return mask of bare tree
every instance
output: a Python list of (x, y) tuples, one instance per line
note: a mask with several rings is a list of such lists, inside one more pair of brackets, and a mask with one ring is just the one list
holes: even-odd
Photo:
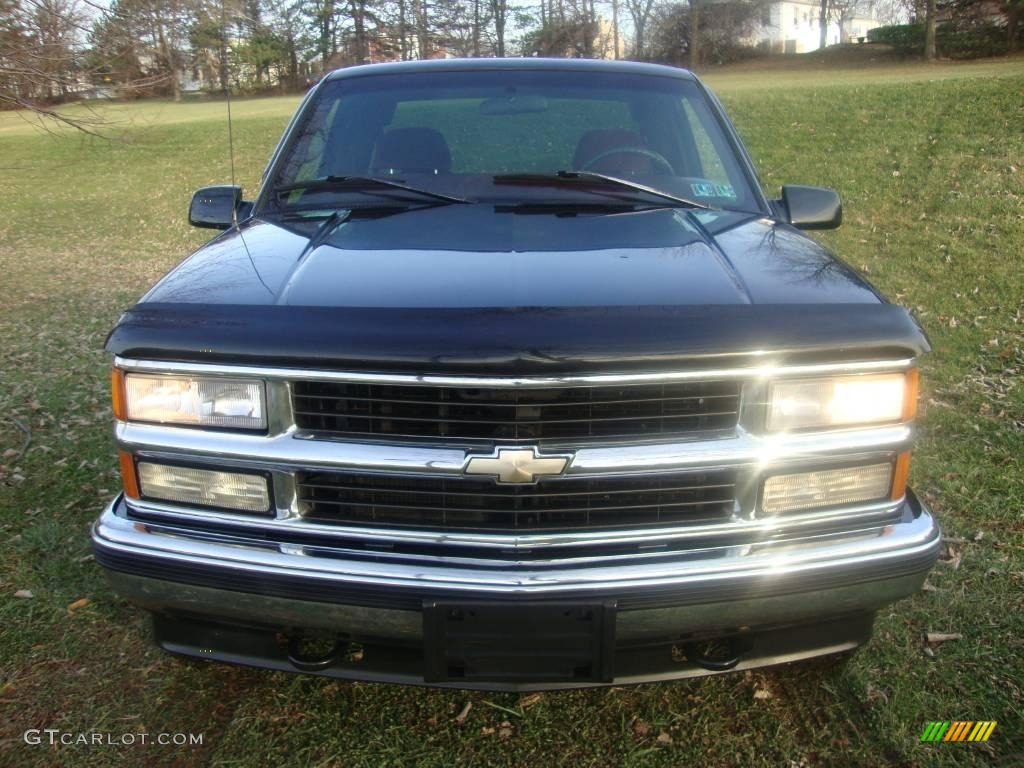
[(481, 0), (473, 0), (473, 18), (472, 31), (473, 57), (479, 57), (481, 52), (480, 44), (481, 30)]
[(652, 60), (677, 66), (688, 66), (689, 60), (690, 26), (690, 7), (681, 2), (660, 4), (655, 10), (652, 16), (648, 47)]
[(578, 58), (607, 57), (612, 51), (614, 44), (609, 35), (603, 35), (597, 14), (594, 0), (549, 0), (545, 14), (545, 20), (540, 27), (530, 31), (523, 39), (523, 52), (535, 55)]
[[(134, 58), (133, 66), (141, 72), (141, 81), (136, 83), (123, 76), (117, 79), (117, 84), (121, 89), (137, 91), (142, 95), (162, 94), (180, 98), (181, 79), (189, 65), (189, 32), (196, 20), (196, 6), (189, 0), (114, 0), (107, 13), (94, 24), (90, 57), (95, 66), (106, 67), (112, 59), (117, 60), (129, 50)], [(219, 30), (219, 17), (216, 25)]]
[(508, 7), (507, 0), (489, 0), (490, 10), (492, 15), (495, 33), (496, 49), (496, 54), (499, 58), (505, 56), (506, 29), (508, 16)]
[(430, 33), (436, 45), (458, 57), (473, 57), (482, 55), (486, 51), (490, 51), (490, 43), (485, 37), (485, 26), (489, 25), (489, 16), (481, 0), (434, 0), (430, 20)]
[(618, 5), (618, 0), (611, 0), (612, 16), (613, 48), (612, 58), (616, 60), (620, 58), (619, 16)]
[(647, 27), (653, 10), (655, 6), (655, 0), (624, 0), (626, 8), (633, 22), (634, 34), (634, 42), (632, 54), (634, 58), (642, 59), (646, 52), (645, 44)]
[(1006, 9), (1007, 23), (1007, 47), (1010, 54), (1016, 53), (1019, 49), (1020, 35), (1019, 31), (1021, 14), (1024, 9), (1024, 0), (1005, 0), (1004, 4)]
[(95, 135), (104, 122), (96, 114), (87, 112), (68, 115), (55, 107), (82, 90), (85, 71), (83, 44), (89, 31), (88, 18), (80, 0), (0, 0), (0, 108), (21, 109), (39, 118), (41, 127), (60, 123)]
[(79, 42), (87, 28), (78, 0), (31, 0), (22, 3), (15, 0), (0, 7), (4, 11), (0, 26), (0, 101), (26, 107), (38, 101), (53, 104), (62, 101), (76, 88), (76, 78), (81, 65), (81, 52)]
[(352, 37), (354, 58), (357, 63), (363, 63), (369, 61), (369, 47), (367, 31), (367, 22), (368, 10), (366, 0), (349, 0), (349, 11), (353, 27)]
[(926, 61), (933, 61), (936, 57), (936, 0), (927, 0), (925, 22), (925, 43), (924, 56)]
[(690, 28), (689, 47), (689, 69), (694, 70), (699, 69), (701, 61), (701, 31), (702, 0), (690, 0), (690, 19), (689, 24)]
[(278, 5), (271, 23), (275, 33), (281, 42), (284, 58), (284, 65), (285, 75), (283, 84), (287, 90), (294, 91), (300, 88), (302, 66), (300, 60), (303, 49), (307, 47), (300, 15), (300, 3)]
[(303, 5), (305, 12), (309, 17), (316, 32), (316, 52), (323, 65), (338, 51), (338, 40), (337, 19), (334, 0), (311, 0)]
[(819, 13), (819, 48), (825, 48), (828, 44), (827, 32), (830, 23), (836, 23), (840, 30), (840, 42), (846, 42), (844, 23), (855, 13), (862, 0), (820, 0)]
[(745, 42), (757, 27), (766, 0), (722, 0), (713, 4), (702, 0), (689, 0), (685, 3), (658, 4), (652, 17), (647, 46), (649, 57), (660, 62), (697, 68), (709, 63), (721, 64), (734, 60), (751, 49)]
[(431, 45), (428, 21), (427, 0), (413, 0), (416, 25), (418, 48), (418, 57), (421, 59), (427, 59), (431, 57)]

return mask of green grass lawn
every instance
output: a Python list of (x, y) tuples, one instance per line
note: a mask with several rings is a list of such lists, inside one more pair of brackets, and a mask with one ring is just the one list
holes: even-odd
[[(108, 142), (42, 134), (11, 113), (0, 113), (0, 633), (0, 765), (446, 765), (867, 766), (1024, 765), (1024, 386), (1024, 61), (812, 73), (729, 71), (710, 76), (758, 162), (770, 194), (785, 182), (833, 185), (846, 199), (846, 224), (826, 240), (892, 298), (914, 308), (936, 347), (924, 364), (920, 435), (912, 482), (938, 513), (950, 542), (924, 593), (881, 612), (873, 642), (840, 671), (795, 667), (671, 684), (533, 696), (433, 691), (273, 674), (177, 660), (150, 647), (146, 617), (113, 596), (89, 555), (88, 525), (118, 487), (109, 413), (105, 335), (123, 309), (204, 237), (185, 223), (191, 190), (229, 179), (223, 104), (135, 104), (104, 108), (123, 127), (123, 140)], [(297, 98), (236, 103), (237, 175), (250, 191)], [(193, 732), (205, 734), (201, 747), (26, 746), (21, 735), (28, 728), (125, 733)], [(989, 744), (920, 744), (924, 724), (935, 719), (998, 720)], [(958, 633), (963, 638), (928, 648), (926, 632)], [(455, 718), (468, 702), (473, 705), (461, 724)]]

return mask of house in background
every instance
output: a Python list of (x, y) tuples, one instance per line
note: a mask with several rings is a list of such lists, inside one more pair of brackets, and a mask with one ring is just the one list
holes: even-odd
[(602, 59), (624, 59), (626, 55), (626, 38), (621, 32), (616, 33), (611, 21), (601, 15), (597, 15), (597, 33), (594, 43), (594, 57)]
[[(780, 0), (763, 5), (760, 19), (749, 39), (750, 43), (773, 53), (804, 53), (816, 50), (820, 47), (820, 34), (819, 23), (821, 4), (816, 0)], [(830, 19), (827, 30), (827, 45), (851, 42), (864, 42), (869, 30), (882, 25), (876, 14), (873, 0), (854, 0), (842, 11), (832, 11), (836, 18)]]

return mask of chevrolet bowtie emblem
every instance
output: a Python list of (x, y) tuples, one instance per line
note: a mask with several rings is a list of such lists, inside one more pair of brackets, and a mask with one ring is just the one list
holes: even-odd
[(539, 456), (536, 448), (513, 449), (509, 448), (498, 448), (492, 456), (475, 456), (470, 458), (465, 467), (465, 473), (475, 475), (489, 475), (497, 478), (498, 482), (508, 484), (533, 484), (540, 476), (549, 476), (561, 474), (569, 463), (570, 457), (565, 455)]

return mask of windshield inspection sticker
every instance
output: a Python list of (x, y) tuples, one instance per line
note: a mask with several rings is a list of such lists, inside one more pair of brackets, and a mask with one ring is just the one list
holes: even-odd
[(715, 184), (711, 182), (696, 182), (690, 184), (693, 194), (699, 197), (719, 197), (735, 199), (736, 195), (734, 188), (730, 185), (726, 184)]

